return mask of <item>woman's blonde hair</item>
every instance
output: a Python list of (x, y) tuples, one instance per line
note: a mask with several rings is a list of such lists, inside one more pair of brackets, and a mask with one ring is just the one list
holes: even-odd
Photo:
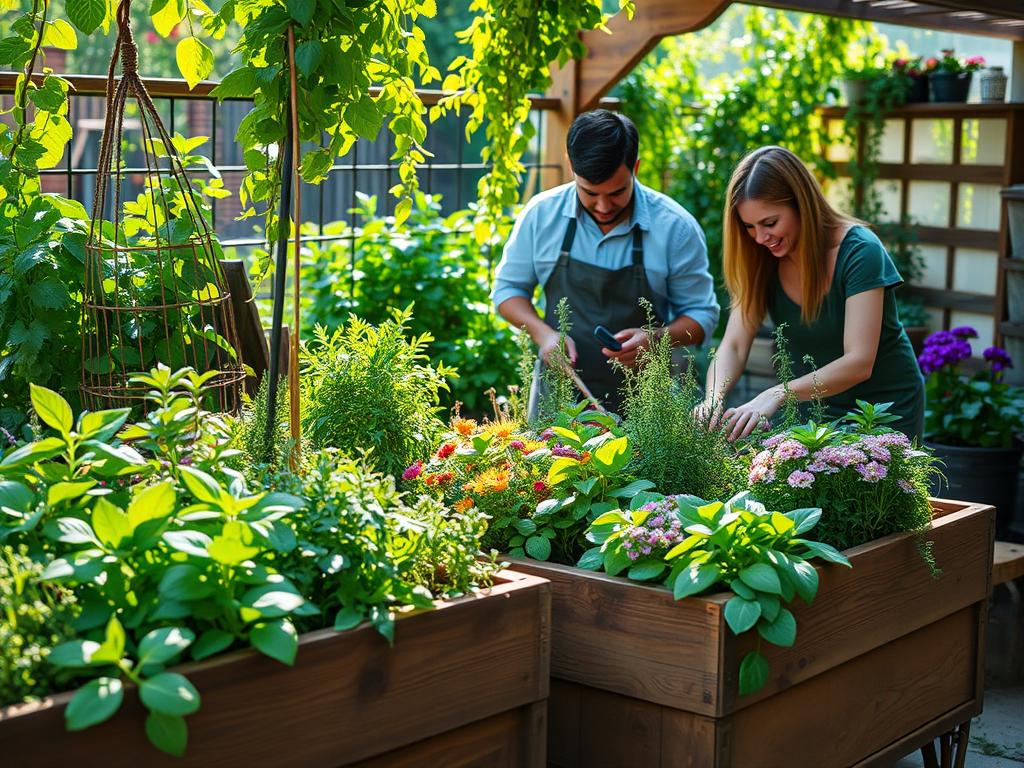
[(804, 323), (810, 323), (817, 317), (829, 285), (825, 255), (828, 249), (830, 231), (856, 221), (836, 211), (826, 200), (818, 182), (794, 153), (779, 146), (766, 146), (750, 152), (741, 161), (733, 173), (728, 187), (723, 220), (724, 275), (734, 308), (740, 308), (748, 322), (759, 323), (765, 316), (767, 299), (778, 270), (778, 261), (769, 251), (750, 236), (738, 214), (738, 206), (749, 199), (793, 208), (799, 216), (800, 226), (794, 254), (801, 278), (801, 316)]

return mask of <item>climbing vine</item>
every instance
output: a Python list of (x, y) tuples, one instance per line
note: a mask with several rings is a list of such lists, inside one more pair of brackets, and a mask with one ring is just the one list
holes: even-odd
[[(521, 160), (537, 130), (529, 118), (531, 93), (544, 93), (551, 84), (550, 64), (563, 65), (572, 58), (581, 58), (586, 51), (578, 33), (604, 27), (609, 17), (603, 13), (601, 0), (564, 0), (554, 3), (543, 0), (473, 0), (469, 10), (476, 14), (470, 26), (458, 34), (460, 40), (471, 45), (472, 55), (456, 57), (442, 86), (445, 91), (454, 91), (431, 110), (431, 121), (450, 111), (469, 110), (465, 128), (467, 139), (483, 125), (487, 139), (481, 158), (492, 167), (477, 185), (479, 206), (475, 229), (478, 242), (499, 242), (507, 225), (506, 210), (516, 203), (524, 167)], [(632, 18), (634, 0), (618, 0), (620, 10)]]

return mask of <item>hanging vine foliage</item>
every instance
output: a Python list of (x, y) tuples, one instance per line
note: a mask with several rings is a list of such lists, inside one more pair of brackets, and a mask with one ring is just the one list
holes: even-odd
[(237, 50), (243, 65), (230, 72), (213, 92), (214, 96), (253, 98), (255, 107), (242, 121), (236, 134), (249, 172), (239, 192), (246, 215), (256, 216), (260, 204), (267, 219), (267, 239), (276, 237), (275, 210), (282, 172), (276, 147), (285, 137), (289, 90), (285, 37), (289, 25), (295, 29), (299, 135), (308, 148), (302, 153), (300, 172), (304, 181), (317, 184), (327, 177), (337, 159), (346, 155), (358, 137), (375, 140), (386, 122), (396, 147), (392, 160), (399, 160), (399, 181), (390, 192), (401, 199), (395, 207), (395, 224), (401, 224), (410, 213), (417, 184), (416, 165), (426, 161), (424, 107), (415, 87), (414, 73), (424, 85), (440, 78), (439, 71), (430, 64), (418, 18), (436, 13), (435, 0), (367, 0), (319, 3), (315, 0), (228, 0), (217, 15), (203, 15), (203, 26), (213, 35), (222, 35), (227, 24), (238, 23), (243, 31)]
[[(460, 40), (472, 46), (472, 55), (456, 57), (442, 85), (444, 91), (455, 91), (430, 110), (432, 122), (448, 111), (470, 110), (465, 129), (467, 139), (484, 124), (487, 141), (481, 158), (492, 167), (478, 184), (479, 210), (474, 230), (479, 243), (499, 241), (507, 224), (507, 209), (516, 203), (524, 168), (521, 159), (536, 131), (529, 118), (531, 93), (544, 93), (551, 84), (550, 64), (562, 64), (586, 54), (579, 32), (604, 28), (609, 16), (603, 13), (601, 0), (473, 0), (469, 10), (476, 14), (470, 26), (457, 34)], [(632, 19), (634, 0), (619, 0), (619, 8)]]

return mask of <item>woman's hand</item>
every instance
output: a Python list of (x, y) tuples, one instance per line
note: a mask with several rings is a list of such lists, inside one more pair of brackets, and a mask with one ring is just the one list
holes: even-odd
[(715, 402), (703, 401), (693, 408), (693, 417), (696, 421), (706, 423), (709, 429), (714, 430), (720, 425), (723, 415), (720, 401)]
[(728, 409), (723, 415), (727, 437), (730, 442), (749, 436), (757, 427), (769, 427), (771, 418), (777, 411), (786, 397), (783, 387), (772, 387), (743, 405)]

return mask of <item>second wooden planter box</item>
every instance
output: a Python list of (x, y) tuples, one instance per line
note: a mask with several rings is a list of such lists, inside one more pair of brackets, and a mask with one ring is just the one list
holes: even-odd
[(160, 753), (147, 742), (144, 730), (145, 711), (132, 689), (121, 710), (108, 722), (82, 732), (66, 732), (63, 712), (72, 694), (61, 694), (36, 703), (0, 708), (0, 739), (5, 764), (49, 766), (201, 766), (364, 767), (537, 768), (544, 764), (548, 683), (550, 586), (541, 578), (505, 570), (492, 589), (438, 605), (437, 609), (402, 616), (396, 623), (394, 648), (367, 624), (345, 633), (323, 630), (302, 635), (295, 667), (288, 667), (248, 649), (182, 668), (200, 692), (201, 711), (187, 718), (190, 738), (184, 760)]
[(552, 686), (549, 707), (549, 765), (566, 768), (698, 766), (702, 768), (885, 765), (979, 713), (982, 705), (984, 632), (991, 575), (994, 510), (990, 506), (933, 500), (934, 520), (925, 540), (932, 541), (941, 576), (933, 579), (919, 552), (914, 534), (893, 535), (846, 551), (854, 567), (819, 566), (820, 590), (811, 606), (797, 600), (791, 607), (798, 623), (797, 644), (787, 649), (761, 644), (772, 671), (765, 689), (746, 697), (738, 697), (738, 662), (757, 642), (752, 632), (738, 639), (728, 629), (722, 612), (731, 592), (676, 602), (668, 590), (565, 566), (516, 559), (514, 567), (552, 580)]

